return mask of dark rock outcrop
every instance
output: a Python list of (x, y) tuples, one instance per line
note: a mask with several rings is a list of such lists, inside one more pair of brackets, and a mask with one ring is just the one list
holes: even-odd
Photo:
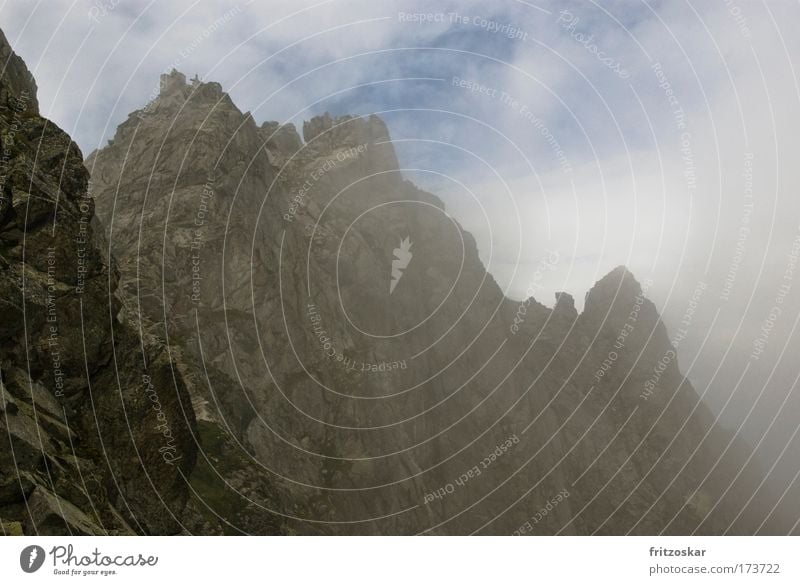
[(2, 72), (3, 86), (0, 90), (0, 104), (7, 105), (11, 102), (15, 102), (16, 109), (38, 115), (37, 87), (34, 78), (21, 58), (14, 53), (2, 30), (0, 30), (0, 67)]
[(114, 295), (118, 278), (115, 268), (103, 260), (93, 225), (94, 207), (82, 154), (66, 133), (38, 114), (35, 84), (29, 71), (0, 34), (0, 55), (3, 69), (0, 78), (0, 147), (2, 151), (0, 226), (0, 378), (0, 511), (4, 532), (20, 530), (27, 534), (177, 533), (183, 529), (182, 517), (190, 493), (185, 478), (196, 465), (195, 421), (183, 380), (177, 375), (163, 345), (140, 337), (127, 323), (117, 318), (121, 304)]

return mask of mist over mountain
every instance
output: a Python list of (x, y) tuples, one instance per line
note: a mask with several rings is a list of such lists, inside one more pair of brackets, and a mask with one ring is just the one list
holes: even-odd
[(732, 483), (742, 461), (733, 448), (709, 478), (705, 473), (728, 440), (679, 371), (668, 333), (642, 287), (625, 268), (618, 268), (592, 287), (580, 315), (566, 292), (550, 310), (533, 298), (520, 302), (507, 299), (481, 263), (474, 240), (447, 212), (440, 200), (403, 179), (385, 124), (378, 118), (317, 116), (304, 124), (302, 140), (292, 126), (256, 122), (238, 109), (218, 84), (189, 79), (175, 71), (162, 77), (160, 96), (129, 116), (108, 145), (87, 158), (97, 225), (105, 231), (104, 255), (120, 270), (120, 321), (167, 346), (176, 379), (187, 386), (197, 423), (198, 465), (187, 476), (187, 524), (198, 531), (318, 533), (688, 533), (753, 532), (763, 518), (740, 506), (759, 478), (752, 465)]

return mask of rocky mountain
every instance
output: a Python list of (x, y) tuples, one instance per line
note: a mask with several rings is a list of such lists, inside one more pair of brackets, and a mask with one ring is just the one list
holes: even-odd
[[(679, 370), (668, 332), (636, 279), (621, 266), (589, 290), (581, 315), (568, 294), (560, 293), (552, 310), (532, 298), (520, 303), (506, 298), (480, 261), (475, 241), (447, 212), (440, 200), (403, 179), (386, 125), (378, 118), (318, 116), (304, 123), (302, 140), (293, 126), (270, 121), (259, 126), (249, 113), (242, 113), (218, 84), (192, 80), (175, 71), (162, 76), (160, 95), (121, 124), (109, 145), (88, 158), (98, 216), (106, 229), (111, 255), (119, 259), (122, 299), (139, 327), (182, 349), (200, 423), (226, 429), (258, 479), (270, 485), (283, 531), (301, 533), (443, 533), (620, 534), (753, 532), (759, 524), (742, 504), (752, 493), (756, 469), (744, 469), (735, 449), (724, 449), (728, 439)], [(247, 489), (233, 489), (266, 509)]]
[(764, 518), (750, 508), (758, 473), (744, 462), (679, 369), (669, 334), (641, 284), (622, 266), (593, 286), (579, 315), (569, 293), (557, 294), (552, 310), (532, 297), (521, 303), (507, 298), (480, 261), (476, 244), (437, 198), (404, 179), (385, 123), (379, 118), (318, 116), (304, 123), (302, 139), (292, 124), (262, 123), (239, 110), (219, 84), (188, 79), (176, 70), (162, 76), (160, 95), (122, 123), (107, 146), (83, 160), (68, 136), (38, 115), (31, 75), (2, 39), (3, 200), (0, 209), (0, 298), (6, 306), (0, 328), (2, 379), (0, 517), (5, 533), (394, 534), (624, 534), (753, 533)]
[(116, 317), (121, 307), (115, 295), (119, 275), (113, 265), (103, 260), (93, 222), (94, 210), (82, 154), (67, 134), (39, 114), (35, 84), (29, 71), (0, 32), (0, 146), (3, 152), (0, 173), (0, 410), (0, 523), (4, 534), (159, 534), (180, 532), (190, 490), (184, 478), (196, 466), (195, 421), (186, 389), (164, 345), (145, 337)]

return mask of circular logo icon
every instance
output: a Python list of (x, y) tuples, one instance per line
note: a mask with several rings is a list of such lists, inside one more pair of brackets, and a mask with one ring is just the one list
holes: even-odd
[(40, 569), (45, 560), (45, 552), (43, 548), (37, 545), (30, 545), (23, 549), (20, 555), (20, 565), (23, 571), (27, 573), (33, 573)]

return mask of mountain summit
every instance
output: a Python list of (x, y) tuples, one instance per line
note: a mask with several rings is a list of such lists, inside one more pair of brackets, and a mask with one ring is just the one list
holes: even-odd
[[(656, 310), (632, 275), (620, 267), (592, 287), (581, 314), (565, 291), (551, 310), (532, 298), (521, 303), (505, 297), (480, 260), (477, 245), (438, 199), (403, 178), (386, 124), (378, 117), (318, 116), (304, 123), (302, 140), (294, 125), (256, 121), (239, 110), (220, 85), (171, 72), (162, 76), (160, 94), (119, 126), (111, 142), (84, 161), (67, 135), (33, 112), (25, 117), (15, 146), (7, 140), (17, 113), (8, 101), (3, 112), (3, 151), (13, 160), (0, 217), (0, 283), (10, 319), (2, 320), (3, 437), (11, 437), (0, 458), (4, 481), (0, 486), (0, 519), (21, 532), (114, 533), (404, 534), (622, 534), (754, 532), (756, 527), (740, 506), (752, 483), (734, 449), (720, 449), (728, 440), (673, 360), (662, 366), (673, 346)], [(33, 82), (18, 60), (10, 58), (0, 91), (11, 102)], [(61, 352), (56, 365), (49, 342), (49, 298), (54, 298)]]

